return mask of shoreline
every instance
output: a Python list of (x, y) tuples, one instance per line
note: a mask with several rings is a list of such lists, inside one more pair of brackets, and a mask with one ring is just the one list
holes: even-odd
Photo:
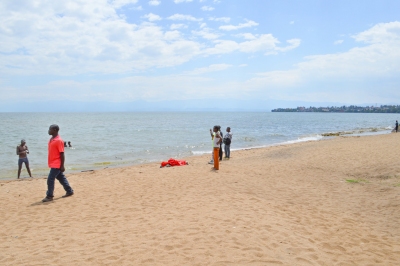
[[(300, 143), (309, 142), (316, 142), (330, 139), (338, 137), (362, 137), (382, 135), (391, 134), (392, 132), (383, 130), (377, 131), (360, 131), (354, 130), (350, 132), (348, 131), (342, 131), (332, 132), (317, 134), (312, 134), (309, 136), (301, 137), (296, 140), (290, 140), (282, 142), (263, 145), (259, 146), (231, 149), (231, 152), (235, 152), (244, 150), (261, 149), (278, 146), (292, 145)], [(133, 163), (125, 162), (121, 164), (110, 164), (106, 167), (102, 166), (102, 167), (94, 165), (91, 169), (71, 170), (66, 173), (67, 175), (78, 174), (83, 172), (92, 171), (98, 171), (104, 169), (110, 169), (132, 167), (142, 165), (152, 164), (156, 163), (160, 163), (163, 161), (157, 160), (147, 162), (143, 163)], [(0, 183), (8, 181), (21, 181), (35, 179), (47, 178), (47, 175), (43, 175), (36, 177), (31, 178), (29, 177), (24, 177), (19, 179), (15, 178), (0, 178)], [(193, 153), (192, 155), (180, 158), (174, 158), (176, 159), (187, 160), (193, 157), (206, 156), (212, 153), (208, 152), (202, 151), (198, 153)], [(164, 161), (166, 161), (170, 158), (164, 158)]]

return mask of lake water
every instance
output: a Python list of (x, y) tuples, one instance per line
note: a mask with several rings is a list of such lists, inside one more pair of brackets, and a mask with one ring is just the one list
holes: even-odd
[[(267, 113), (234, 112), (220, 113), (203, 112), (155, 113), (148, 113), (0, 113), (0, 179), (7, 179), (16, 178), (18, 157), (15, 150), (21, 139), (25, 139), (30, 151), (28, 156), (32, 172), (35, 177), (47, 176), (47, 144), (50, 137), (47, 133), (50, 124), (57, 124), (61, 127), (59, 133), (64, 141), (71, 141), (73, 148), (65, 148), (67, 173), (101, 168), (161, 161), (171, 158), (180, 158), (207, 153), (211, 153), (211, 142), (209, 130), (214, 125), (221, 125), (224, 133), (227, 126), (232, 128), (233, 138), (230, 150), (260, 147), (279, 144), (322, 139), (322, 133), (348, 131), (357, 134), (382, 134), (389, 133), (394, 126), (395, 121), (400, 119), (400, 114), (362, 114), (340, 113)], [(29, 177), (24, 166), (20, 177)]]

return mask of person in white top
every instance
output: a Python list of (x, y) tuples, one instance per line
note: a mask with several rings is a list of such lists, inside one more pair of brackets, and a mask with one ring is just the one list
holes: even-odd
[(215, 170), (219, 170), (219, 156), (220, 144), (222, 143), (222, 139), (219, 133), (218, 128), (217, 126), (214, 126), (213, 131), (215, 134), (213, 138), (213, 146), (214, 164), (214, 168)]
[[(210, 164), (214, 164), (214, 145), (212, 144), (212, 150), (211, 159), (209, 163)], [(212, 141), (213, 144), (213, 142), (215, 134), (211, 128), (210, 130), (210, 134)]]

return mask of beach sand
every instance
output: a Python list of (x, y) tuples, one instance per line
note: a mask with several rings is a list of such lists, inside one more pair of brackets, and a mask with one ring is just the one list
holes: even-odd
[(68, 198), (61, 198), (65, 193), (60, 184), (56, 182), (55, 201), (42, 204), (46, 189), (46, 179), (25, 179), (21, 181), (4, 181), (0, 183), (0, 265), (400, 265), (400, 133), (377, 136), (341, 137), (319, 141), (232, 152), (232, 159), (221, 162), (219, 171), (214, 171), (208, 163), (210, 155), (186, 158), (190, 165), (181, 167), (159, 168), (159, 164), (148, 164), (124, 168), (106, 169), (67, 175), (76, 195)]

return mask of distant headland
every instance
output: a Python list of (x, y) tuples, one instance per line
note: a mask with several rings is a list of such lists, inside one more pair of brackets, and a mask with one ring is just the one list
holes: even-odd
[(351, 106), (331, 107), (308, 107), (286, 108), (281, 108), (273, 109), (272, 112), (325, 112), (346, 113), (400, 113), (400, 105), (390, 105), (372, 106), (360, 107), (362, 106), (349, 105)]

